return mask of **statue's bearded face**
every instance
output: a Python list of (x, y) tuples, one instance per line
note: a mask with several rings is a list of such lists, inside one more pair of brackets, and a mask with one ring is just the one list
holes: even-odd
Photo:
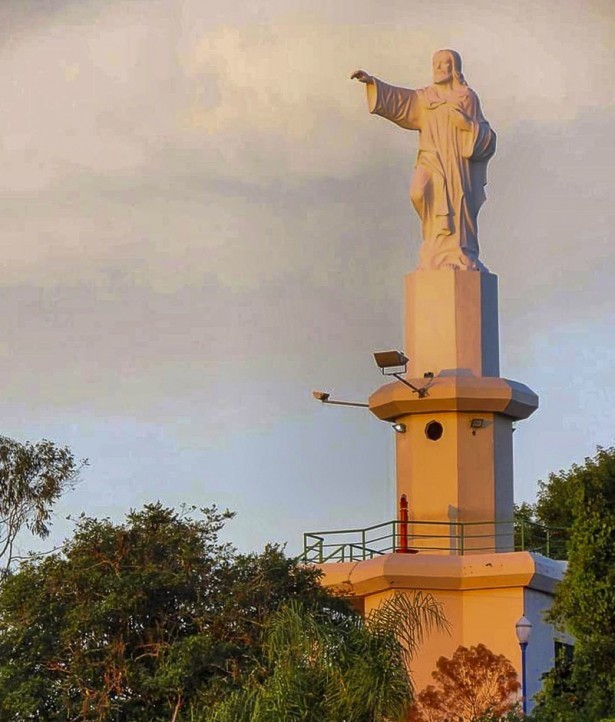
[(436, 53), (433, 58), (433, 82), (437, 84), (450, 82), (453, 78), (453, 60), (449, 53)]

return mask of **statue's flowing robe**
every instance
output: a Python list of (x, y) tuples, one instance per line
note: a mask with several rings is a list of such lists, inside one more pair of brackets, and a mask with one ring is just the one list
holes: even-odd
[[(440, 98), (433, 86), (417, 90), (394, 87), (374, 78), (374, 83), (366, 85), (370, 112), (388, 119), (405, 129), (418, 130), (420, 134), (419, 149), (410, 189), (410, 198), (422, 222), (423, 243), (421, 247), (419, 269), (452, 268), (471, 270), (486, 270), (479, 260), (477, 217), (485, 198), (486, 170), (488, 160), (495, 154), (496, 136), (482, 114), (478, 98), (468, 86), (460, 86), (444, 99)], [(460, 108), (470, 120), (471, 130), (461, 130), (454, 122), (454, 108)]]

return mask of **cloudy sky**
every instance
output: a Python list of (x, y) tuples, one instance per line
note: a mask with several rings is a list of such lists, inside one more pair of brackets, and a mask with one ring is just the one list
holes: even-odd
[(229, 536), (243, 549), (258, 549), (266, 540), (285, 541), (296, 552), (304, 530), (358, 526), (390, 519), (394, 508), (393, 431), (363, 411), (321, 407), (309, 397), (312, 388), (325, 388), (341, 398), (363, 400), (382, 382), (371, 357), (372, 350), (401, 347), (402, 279), (416, 264), (420, 230), (406, 193), (418, 138), (366, 113), (363, 88), (348, 78), (358, 66), (395, 84), (419, 87), (429, 83), (432, 51), (453, 46), (499, 138), (480, 227), (483, 260), (500, 278), (502, 375), (527, 383), (541, 395), (541, 409), (516, 432), (516, 500), (533, 500), (537, 480), (612, 443), (615, 435), (614, 252), (615, 7), (611, 0), (419, 1), (346, 0), (4, 0), (0, 5), (0, 246), (0, 360), (2, 433), (20, 439), (51, 438), (91, 461), (79, 487), (62, 500), (52, 542), (70, 532), (67, 514), (120, 515), (146, 502), (216, 504), (238, 511)]

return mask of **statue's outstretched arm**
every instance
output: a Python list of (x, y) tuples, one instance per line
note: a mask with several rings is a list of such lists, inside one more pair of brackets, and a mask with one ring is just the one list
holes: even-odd
[(370, 75), (366, 71), (359, 69), (352, 73), (351, 78), (366, 84), (368, 106), (371, 113), (377, 114), (388, 119), (403, 128), (417, 130), (419, 129), (418, 110), (415, 103), (416, 91), (409, 89), (391, 86)]

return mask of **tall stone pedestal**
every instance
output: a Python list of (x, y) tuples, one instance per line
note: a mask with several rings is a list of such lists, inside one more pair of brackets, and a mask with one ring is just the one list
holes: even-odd
[(415, 548), (452, 553), (510, 551), (514, 549), (513, 527), (513, 485), (512, 422), (527, 417), (538, 407), (538, 397), (525, 385), (499, 377), (499, 352), (497, 307), (497, 277), (486, 273), (439, 270), (413, 272), (406, 277), (406, 328), (405, 351), (409, 359), (407, 378), (414, 386), (426, 390), (421, 396), (397, 380), (379, 388), (369, 399), (370, 410), (380, 419), (403, 425), (406, 433), (396, 434), (397, 498), (405, 494), (409, 503), (411, 544)]
[(470, 373), (478, 377), (499, 377), (498, 291), (497, 278), (494, 274), (445, 270), (430, 271), (416, 271), (405, 276), (405, 352), (409, 359), (408, 376), (422, 377), (425, 372), (442, 373)]

